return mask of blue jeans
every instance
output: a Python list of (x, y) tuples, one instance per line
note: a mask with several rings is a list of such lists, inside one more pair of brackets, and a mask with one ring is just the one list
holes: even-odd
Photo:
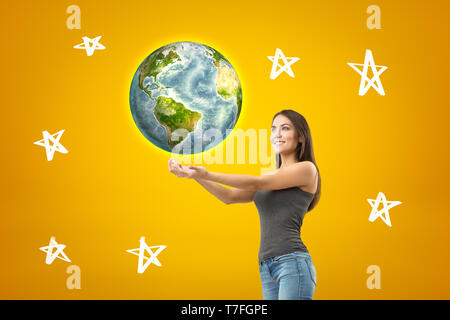
[(263, 295), (263, 300), (312, 300), (316, 285), (316, 271), (309, 253), (297, 251), (295, 252), (286, 254), (267, 259), (259, 263), (259, 267), (261, 279)]

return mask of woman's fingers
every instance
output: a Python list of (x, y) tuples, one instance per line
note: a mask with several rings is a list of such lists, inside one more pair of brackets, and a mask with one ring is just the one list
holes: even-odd
[(195, 171), (188, 167), (180, 164), (180, 163), (171, 158), (170, 159), (168, 162), (168, 165), (169, 171), (176, 175), (178, 177), (184, 177), (191, 178), (193, 174)]
[(186, 174), (184, 170), (184, 167), (177, 162), (171, 158), (168, 162), (168, 167), (170, 172), (171, 172), (178, 177), (186, 177)]
[(180, 174), (178, 168), (175, 167), (173, 163), (173, 159), (169, 160), (168, 165), (169, 171), (174, 174), (178, 177), (180, 176)]
[(169, 167), (171, 170), (172, 171), (176, 170), (175, 169), (174, 165), (172, 161), (169, 162)]

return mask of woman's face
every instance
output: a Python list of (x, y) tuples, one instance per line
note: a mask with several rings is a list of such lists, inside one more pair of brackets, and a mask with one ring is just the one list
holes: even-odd
[(289, 118), (281, 114), (274, 119), (272, 124), (271, 131), (271, 136), (270, 140), (273, 148), (276, 153), (287, 153), (294, 152), (297, 146), (299, 141), (301, 141), (297, 132), (297, 131), (292, 123)]

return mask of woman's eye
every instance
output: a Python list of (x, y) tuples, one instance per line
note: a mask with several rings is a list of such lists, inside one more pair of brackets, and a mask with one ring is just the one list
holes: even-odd
[(290, 129), (287, 127), (283, 127), (283, 129)]

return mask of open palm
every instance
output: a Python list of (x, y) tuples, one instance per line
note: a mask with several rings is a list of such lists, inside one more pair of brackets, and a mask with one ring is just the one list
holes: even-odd
[(170, 172), (171, 172), (178, 177), (183, 178), (183, 177), (190, 178), (195, 174), (195, 170), (191, 169), (190, 169), (186, 166), (184, 166), (179, 163), (173, 159), (168, 160), (168, 168)]

